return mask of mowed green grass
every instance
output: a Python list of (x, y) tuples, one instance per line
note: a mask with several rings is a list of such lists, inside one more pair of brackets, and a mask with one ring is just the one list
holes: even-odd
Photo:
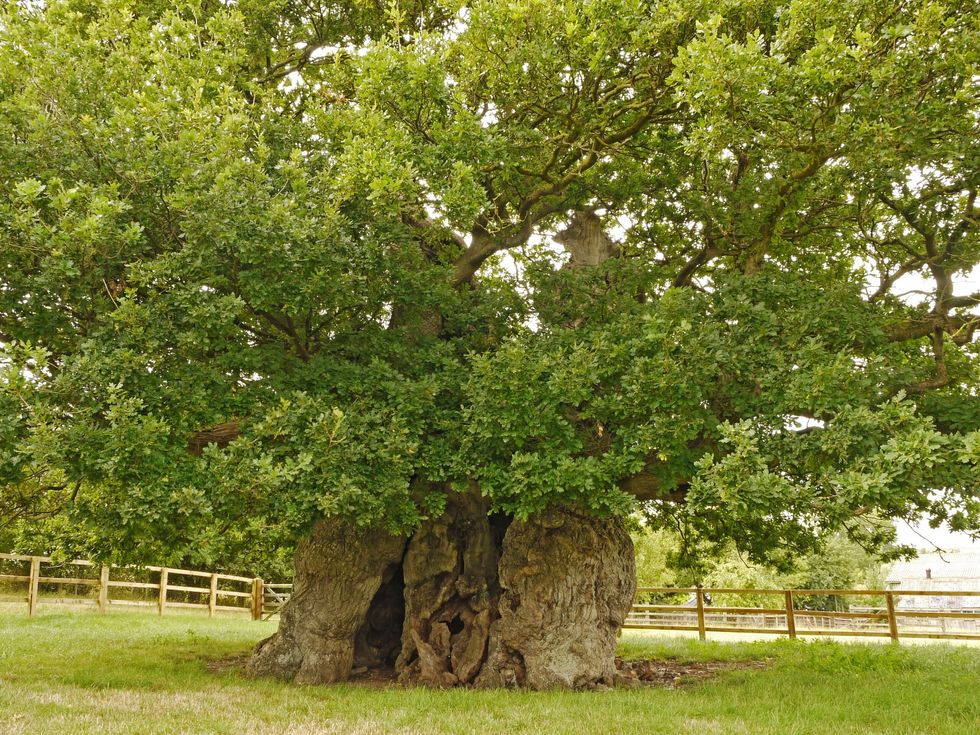
[(620, 652), (629, 657), (693, 660), (771, 660), (767, 668), (729, 671), (712, 680), (672, 690), (649, 689), (594, 692), (442, 691), (355, 686), (307, 687), (245, 678), (234, 669), (211, 672), (208, 662), (247, 653), (257, 640), (273, 632), (275, 625), (234, 618), (215, 619), (179, 614), (162, 618), (146, 613), (94, 613), (47, 611), (31, 620), (19, 612), (0, 612), (0, 732), (4, 735), (81, 735), (87, 733), (202, 733), (311, 735), (315, 733), (362, 735), (370, 733), (669, 733), (673, 735), (727, 733), (819, 734), (980, 733), (980, 649), (960, 646), (903, 646), (821, 642), (707, 643), (626, 632)]

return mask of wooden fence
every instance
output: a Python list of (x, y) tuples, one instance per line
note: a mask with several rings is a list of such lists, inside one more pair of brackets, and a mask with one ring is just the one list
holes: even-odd
[[(638, 588), (637, 593), (647, 595), (693, 595), (693, 604), (680, 605), (658, 604), (634, 604), (624, 627), (638, 629), (696, 631), (703, 641), (709, 632), (768, 634), (786, 635), (790, 638), (801, 636), (886, 636), (895, 641), (905, 638), (980, 640), (980, 609), (968, 610), (899, 608), (898, 601), (901, 597), (980, 597), (980, 591), (870, 590), (825, 589), (787, 590), (720, 588)], [(841, 611), (803, 609), (796, 605), (796, 598), (816, 596), (882, 598), (885, 605)], [(783, 605), (776, 607), (708, 606), (705, 595), (740, 595), (769, 596), (780, 600)], [(961, 627), (951, 631), (946, 628), (949, 622), (961, 623)]]
[(290, 583), (271, 584), (267, 583), (263, 585), (264, 592), (263, 605), (267, 618), (277, 614), (290, 597), (293, 585)]
[[(689, 596), (687, 604), (634, 603), (623, 628), (636, 629), (696, 631), (702, 640), (711, 632), (787, 635), (790, 639), (802, 636), (850, 636), (889, 637), (894, 641), (914, 638), (980, 640), (980, 591), (872, 590), (820, 589), (786, 590), (725, 588), (640, 588), (636, 592), (642, 596)], [(211, 572), (151, 566), (138, 568), (99, 566), (83, 559), (57, 564), (48, 557), (0, 554), (0, 561), (28, 564), (27, 574), (0, 574), (0, 582), (26, 584), (28, 615), (34, 615), (39, 604), (57, 599), (56, 595), (43, 597), (38, 593), (42, 585), (62, 589), (67, 586), (84, 587), (92, 597), (80, 598), (84, 602), (93, 602), (101, 613), (113, 605), (153, 606), (161, 616), (169, 608), (205, 609), (211, 617), (218, 611), (248, 612), (255, 621), (278, 613), (291, 595), (292, 583), (265, 583), (262, 579)], [(797, 605), (797, 599), (823, 596), (882, 599), (884, 604), (855, 607), (845, 611), (809, 610)], [(899, 599), (927, 597), (977, 598), (978, 606), (962, 610), (906, 607), (899, 606)], [(717, 606), (708, 604), (709, 597), (729, 595), (777, 598), (782, 603), (779, 607)], [(91, 570), (92, 576), (57, 576), (41, 574), (43, 564), (61, 568), (68, 566)], [(156, 581), (147, 582), (110, 578), (114, 568), (132, 576), (134, 572), (156, 574)], [(112, 590), (139, 591), (152, 596), (152, 600), (113, 599)], [(173, 583), (175, 576), (208, 579), (207, 587)], [(221, 598), (239, 600), (239, 604), (218, 604)], [(183, 595), (183, 600), (172, 599), (171, 592)]]
[[(96, 592), (95, 598), (80, 598), (81, 602), (93, 601), (99, 612), (106, 612), (111, 605), (140, 606), (153, 606), (161, 616), (169, 608), (184, 608), (206, 610), (211, 617), (218, 611), (248, 612), (255, 621), (262, 618), (265, 595), (265, 586), (262, 579), (220, 573), (153, 566), (135, 568), (131, 567), (100, 566), (84, 559), (57, 564), (50, 557), (0, 554), (0, 561), (28, 563), (28, 574), (0, 574), (0, 582), (15, 583), (26, 583), (28, 615), (33, 616), (41, 603), (60, 599), (63, 595), (42, 596), (38, 593), (42, 585), (62, 590), (67, 586), (87, 588), (88, 593)], [(113, 570), (126, 570), (128, 577), (135, 572), (148, 572), (157, 576), (157, 581), (149, 582), (110, 578)], [(144, 595), (151, 594), (152, 600), (113, 599), (112, 590), (141, 591)], [(54, 566), (57, 570), (72, 566), (78, 570), (73, 576), (57, 576), (41, 574), (43, 565)], [(175, 578), (183, 577), (208, 579), (207, 587), (173, 583)], [(98, 576), (82, 576), (85, 569), (98, 570)], [(220, 604), (221, 599), (239, 600), (239, 604)], [(183, 600), (172, 599), (171, 593), (181, 593)]]
[[(692, 603), (681, 605), (634, 603), (623, 628), (637, 629), (696, 631), (702, 640), (711, 632), (785, 635), (794, 639), (801, 636), (846, 636), (889, 637), (894, 641), (906, 638), (980, 640), (980, 591), (903, 591), (823, 589), (787, 590), (724, 588), (637, 588), (637, 596), (670, 596), (683, 595), (695, 598)], [(883, 601), (881, 605), (849, 609), (845, 611), (811, 610), (797, 606), (797, 599), (819, 596), (877, 598)], [(913, 598), (930, 597), (977, 597), (978, 606), (970, 610), (899, 608), (898, 600), (905, 596)], [(705, 595), (772, 596), (783, 602), (781, 607), (755, 607), (715, 606), (707, 604)], [(277, 612), (290, 596), (292, 584), (266, 584), (265, 609), (271, 614)]]

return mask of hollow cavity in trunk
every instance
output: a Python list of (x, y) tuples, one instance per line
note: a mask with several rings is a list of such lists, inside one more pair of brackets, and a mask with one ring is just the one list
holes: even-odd
[(616, 637), (636, 592), (632, 544), (621, 518), (596, 518), (569, 508), (554, 508), (524, 521), (489, 513), (488, 502), (477, 493), (450, 494), (443, 516), (424, 522), (408, 539), (358, 530), (338, 519), (323, 521), (297, 550), (293, 597), (283, 610), (279, 631), (256, 648), (249, 670), (307, 683), (346, 681), (352, 670), (394, 668), (400, 683), (432, 686), (516, 686), (542, 689), (558, 687), (581, 688), (613, 684)]

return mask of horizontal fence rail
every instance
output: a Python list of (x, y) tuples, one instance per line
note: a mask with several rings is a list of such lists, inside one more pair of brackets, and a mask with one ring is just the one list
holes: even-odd
[[(47, 557), (0, 553), (0, 562), (15, 562), (27, 567), (27, 574), (0, 574), (0, 583), (26, 584), (27, 615), (34, 616), (40, 603), (91, 602), (101, 612), (106, 612), (111, 605), (154, 607), (161, 616), (169, 608), (205, 609), (212, 618), (218, 611), (249, 613), (254, 620), (262, 619), (265, 594), (265, 585), (262, 579), (222, 573), (154, 566), (136, 567), (122, 567), (111, 565), (97, 565), (87, 560), (74, 560), (58, 563)], [(112, 570), (134, 573), (150, 573), (158, 578), (152, 582), (111, 578)], [(112, 590), (142, 591), (144, 599), (113, 598)], [(73, 576), (42, 574), (44, 565), (60, 570), (69, 567), (76, 569)], [(82, 596), (67, 597), (64, 587), (87, 588)], [(42, 596), (39, 589), (43, 586), (56, 588), (59, 593)], [(207, 580), (207, 586), (194, 585), (183, 578)], [(87, 568), (93, 571), (93, 576), (81, 576)], [(173, 593), (182, 593), (183, 600), (175, 600)]]
[[(888, 637), (895, 641), (918, 638), (965, 640), (980, 640), (980, 591), (960, 590), (751, 589), (739, 588), (665, 588), (639, 587), (636, 596), (648, 601), (634, 602), (623, 628), (696, 632), (703, 641), (709, 632), (785, 635), (792, 639), (803, 636), (839, 636)], [(249, 613), (254, 620), (267, 619), (280, 612), (292, 594), (292, 583), (268, 583), (258, 578), (204, 571), (153, 566), (125, 567), (98, 565), (84, 559), (58, 563), (47, 557), (0, 553), (0, 562), (19, 563), (24, 574), (0, 574), (0, 584), (26, 585), (27, 612), (32, 617), (41, 603), (72, 601), (92, 603), (99, 612), (106, 612), (111, 605), (153, 607), (162, 616), (170, 608), (197, 609), (213, 616), (219, 611)], [(816, 597), (863, 598), (867, 604), (849, 606), (846, 610), (808, 609), (798, 601)], [(958, 609), (915, 606), (924, 597), (977, 600)], [(711, 604), (718, 598), (749, 596), (773, 601), (767, 605)], [(129, 576), (148, 573), (156, 577), (153, 582), (112, 578), (113, 571)], [(143, 599), (125, 599), (112, 594), (116, 591), (142, 593)], [(66, 587), (75, 587), (77, 597), (65, 601)], [(687, 597), (683, 604), (669, 604), (670, 598)], [(41, 596), (42, 586), (56, 592)], [(206, 584), (194, 584), (195, 580), (207, 580)]]
[[(696, 631), (703, 640), (710, 632), (786, 635), (791, 638), (803, 636), (828, 636), (889, 637), (897, 642), (900, 638), (922, 638), (980, 640), (980, 591), (870, 590), (823, 589), (789, 590), (727, 588), (640, 588), (636, 591), (638, 596), (688, 596), (694, 599), (686, 604), (634, 603), (623, 628), (661, 630)], [(913, 600), (924, 596), (977, 598), (977, 605), (965, 610), (902, 608), (897, 607), (899, 598), (907, 597)], [(810, 610), (798, 605), (798, 599), (821, 596), (880, 599), (882, 604), (856, 607), (846, 610)], [(705, 597), (713, 595), (749, 595), (770, 597), (779, 603), (768, 607), (709, 605)], [(292, 591), (292, 583), (268, 584), (264, 585), (264, 608), (268, 616), (277, 613), (288, 600)]]
[[(695, 631), (703, 641), (710, 632), (786, 635), (794, 639), (800, 636), (847, 636), (888, 637), (895, 641), (905, 638), (980, 640), (980, 591), (808, 589), (666, 588), (639, 587), (636, 595), (648, 598), (680, 595), (689, 597), (685, 604), (634, 603), (623, 628), (639, 629)], [(874, 604), (852, 607), (847, 610), (810, 610), (797, 604), (797, 599), (814, 597), (851, 597), (870, 598)], [(899, 607), (899, 599), (927, 597), (976, 598), (976, 604), (964, 609), (947, 609)], [(715, 596), (747, 596), (772, 598), (777, 604), (765, 607), (711, 605), (710, 601)]]

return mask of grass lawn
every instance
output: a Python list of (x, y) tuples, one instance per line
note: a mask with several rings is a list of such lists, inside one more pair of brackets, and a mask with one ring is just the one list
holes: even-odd
[(19, 612), (0, 612), (0, 735), (81, 735), (85, 733), (225, 733), (236, 735), (286, 735), (396, 733), (643, 733), (698, 734), (728, 733), (821, 734), (980, 733), (980, 649), (946, 645), (908, 646), (819, 642), (712, 643), (625, 633), (620, 650), (625, 657), (666, 657), (696, 661), (770, 659), (770, 667), (725, 672), (712, 680), (674, 689), (646, 689), (585, 693), (551, 692), (405, 690), (349, 685), (305, 687), (244, 678), (233, 669), (209, 671), (208, 662), (248, 652), (253, 643), (272, 632), (275, 624), (175, 614), (161, 619), (151, 614), (45, 611), (32, 621)]

